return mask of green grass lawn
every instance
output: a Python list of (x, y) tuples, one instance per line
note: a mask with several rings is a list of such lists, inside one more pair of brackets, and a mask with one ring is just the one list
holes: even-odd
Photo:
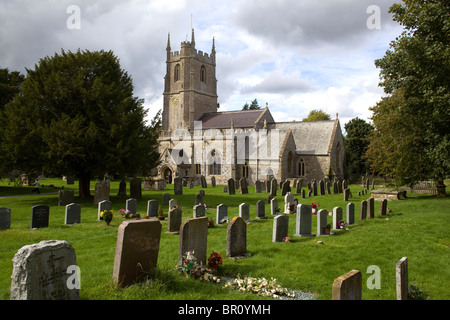
[[(450, 298), (450, 257), (449, 253), (450, 237), (446, 229), (450, 224), (450, 197), (440, 198), (430, 195), (408, 194), (408, 200), (390, 201), (387, 206), (393, 211), (383, 218), (378, 216), (379, 202), (375, 201), (375, 218), (359, 221), (360, 202), (369, 196), (357, 196), (360, 186), (350, 185), (354, 197), (349, 200), (355, 204), (355, 224), (346, 231), (340, 231), (338, 235), (307, 238), (297, 238), (293, 236), (295, 232), (295, 215), (289, 215), (289, 229), (290, 243), (272, 243), (273, 218), (270, 214), (270, 205), (266, 204), (267, 220), (255, 220), (247, 225), (247, 251), (253, 255), (248, 259), (234, 260), (225, 258), (219, 271), (221, 275), (236, 275), (256, 277), (276, 278), (278, 283), (284, 287), (318, 294), (318, 300), (330, 300), (333, 280), (353, 269), (361, 270), (363, 281), (362, 298), (370, 300), (396, 300), (396, 288), (395, 265), (403, 256), (408, 257), (409, 284), (416, 284), (423, 290), (427, 290), (431, 300), (446, 300)], [(167, 220), (163, 221), (159, 255), (157, 276), (150, 282), (131, 286), (125, 289), (116, 287), (112, 280), (113, 265), (118, 227), (124, 219), (116, 212), (125, 206), (125, 199), (116, 198), (119, 182), (111, 182), (111, 198), (115, 215), (110, 226), (97, 220), (97, 207), (90, 201), (75, 199), (82, 206), (81, 225), (64, 226), (64, 207), (57, 206), (58, 198), (56, 194), (31, 194), (32, 187), (15, 188), (3, 180), (0, 184), (0, 196), (26, 194), (30, 196), (0, 199), (0, 206), (12, 209), (11, 229), (0, 231), (0, 299), (9, 299), (13, 256), (23, 246), (45, 240), (66, 240), (75, 248), (78, 265), (81, 271), (81, 298), (90, 300), (109, 299), (157, 300), (264, 299), (260, 296), (224, 288), (220, 285), (185, 278), (175, 269), (178, 255), (179, 236), (166, 234)], [(249, 194), (230, 196), (222, 191), (222, 185), (215, 188), (208, 186), (204, 200), (207, 206), (207, 216), (215, 220), (216, 206), (221, 203), (228, 204), (228, 218), (238, 216), (238, 205), (244, 202), (249, 203), (251, 219), (255, 217), (256, 201), (267, 198), (267, 193), (256, 194), (253, 187), (249, 186)], [(38, 204), (50, 205), (50, 227), (29, 231), (31, 207)], [(226, 256), (226, 224), (208, 229), (208, 256), (213, 250)], [(331, 210), (337, 206), (342, 207), (345, 215), (345, 202), (342, 194), (321, 196), (303, 199), (294, 193), (301, 203), (319, 203), (321, 209)], [(184, 188), (182, 196), (174, 196), (183, 211), (183, 220), (192, 217), (195, 194), (201, 189), (200, 185), (192, 189)], [(148, 199), (158, 199), (162, 204), (162, 195), (166, 192), (173, 194), (173, 185), (168, 185), (165, 191), (143, 191), (143, 198), (138, 203), (138, 212), (145, 215)], [(377, 265), (381, 271), (381, 289), (369, 289), (366, 284), (372, 273), (367, 273), (368, 266)], [(77, 182), (72, 186), (68, 186), (61, 179), (48, 179), (40, 182), (45, 185), (51, 184), (77, 190)], [(279, 208), (283, 210), (285, 201), (278, 190)], [(313, 216), (312, 229), (316, 233), (316, 216)], [(163, 212), (167, 216), (168, 206), (163, 204)], [(324, 241), (322, 245), (316, 244), (318, 240)], [(333, 220), (329, 215), (328, 222)]]

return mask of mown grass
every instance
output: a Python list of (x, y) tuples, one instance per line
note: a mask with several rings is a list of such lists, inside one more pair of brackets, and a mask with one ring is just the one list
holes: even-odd
[[(321, 301), (331, 299), (331, 289), (334, 279), (353, 269), (361, 270), (363, 279), (362, 299), (375, 300), (396, 300), (395, 264), (406, 255), (409, 261), (409, 282), (417, 285), (423, 290), (428, 290), (430, 299), (450, 299), (449, 287), (450, 281), (449, 253), (450, 237), (448, 233), (450, 198), (437, 198), (431, 195), (408, 195), (408, 200), (390, 201), (388, 207), (393, 211), (384, 217), (378, 216), (379, 203), (375, 202), (375, 218), (359, 221), (360, 202), (369, 196), (357, 196), (360, 186), (350, 185), (353, 195), (350, 201), (354, 203), (356, 223), (346, 231), (340, 231), (337, 235), (306, 238), (295, 238), (295, 215), (289, 215), (289, 229), (290, 243), (272, 243), (273, 218), (270, 214), (270, 205), (266, 204), (267, 220), (255, 220), (247, 226), (247, 251), (253, 254), (251, 258), (237, 260), (225, 259), (219, 271), (223, 275), (236, 275), (256, 277), (276, 278), (279, 284), (287, 288), (316, 293)], [(163, 230), (158, 260), (158, 271), (155, 279), (123, 289), (115, 286), (112, 280), (112, 275), (118, 226), (123, 220), (117, 211), (125, 206), (125, 200), (116, 197), (119, 182), (111, 182), (111, 198), (115, 215), (110, 226), (97, 220), (97, 208), (91, 201), (75, 199), (82, 206), (81, 225), (64, 226), (64, 207), (57, 206), (58, 195), (35, 194), (25, 197), (0, 199), (0, 206), (12, 208), (11, 229), (0, 231), (0, 299), (9, 299), (13, 256), (22, 246), (45, 240), (66, 240), (75, 248), (81, 273), (81, 298), (88, 300), (141, 300), (157, 300), (264, 299), (256, 295), (225, 289), (220, 285), (185, 278), (175, 270), (178, 253), (179, 236), (164, 233), (167, 229), (167, 220), (161, 222)], [(228, 204), (228, 217), (238, 216), (238, 205), (245, 202), (250, 204), (251, 219), (255, 217), (256, 201), (267, 198), (267, 193), (256, 194), (253, 187), (249, 187), (249, 194), (230, 196), (222, 191), (222, 185), (215, 188), (208, 186), (204, 200), (207, 206), (207, 216), (215, 220), (216, 206), (221, 203)], [(208, 254), (214, 250), (226, 256), (226, 224), (208, 229)], [(50, 219), (48, 228), (29, 230), (31, 207), (38, 204), (50, 205)], [(342, 194), (301, 199), (299, 195), (295, 195), (301, 203), (319, 203), (321, 208), (331, 211), (336, 205), (345, 209), (346, 203)], [(195, 195), (202, 187), (184, 188), (184, 195), (174, 197), (183, 211), (183, 220), (192, 217)], [(166, 191), (173, 195), (173, 186), (169, 184), (165, 191), (143, 191), (143, 198), (138, 203), (138, 212), (145, 215), (148, 199), (158, 199), (162, 204), (162, 196)], [(367, 272), (367, 267), (377, 265), (381, 271), (381, 289), (369, 289), (366, 284), (372, 274)], [(28, 194), (32, 190), (28, 188), (14, 188), (3, 181), (1, 191), (3, 196), (7, 194)], [(60, 179), (47, 179), (44, 183), (76, 189), (78, 185), (68, 186)], [(313, 215), (312, 228), (314, 234), (316, 229), (316, 217)], [(278, 194), (281, 211), (285, 200)], [(168, 206), (163, 204), (163, 212), (167, 216)], [(322, 245), (316, 244), (318, 240), (324, 241)]]

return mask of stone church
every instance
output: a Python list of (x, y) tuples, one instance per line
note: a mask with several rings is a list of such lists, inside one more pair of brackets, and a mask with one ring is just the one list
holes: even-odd
[(263, 181), (273, 176), (279, 181), (290, 179), (303, 178), (306, 182), (314, 179), (318, 181), (331, 174), (339, 179), (343, 179), (344, 145), (339, 120), (308, 122), (295, 121), (291, 122), (275, 122), (268, 107), (257, 110), (246, 110), (219, 112), (216, 73), (216, 55), (214, 38), (210, 54), (196, 49), (193, 29), (190, 41), (181, 42), (181, 51), (172, 51), (169, 36), (167, 44), (166, 73), (164, 81), (162, 124), (159, 140), (160, 163), (157, 169), (157, 179), (163, 179), (170, 184), (176, 176), (189, 180), (199, 180), (203, 174), (209, 183), (214, 175), (217, 184), (226, 185), (228, 178), (238, 179), (245, 177), (250, 185), (257, 180)]

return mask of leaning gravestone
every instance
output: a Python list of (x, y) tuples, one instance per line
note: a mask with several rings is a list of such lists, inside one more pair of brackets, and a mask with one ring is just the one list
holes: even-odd
[(32, 207), (31, 212), (31, 222), (30, 229), (48, 227), (49, 223), (49, 206), (43, 205), (37, 205)]
[(219, 204), (216, 209), (216, 224), (220, 224), (224, 223), (225, 220), (226, 222), (228, 211), (228, 206), (225, 204)]
[(193, 207), (193, 218), (196, 218), (205, 217), (205, 208), (202, 204), (198, 204)]
[(49, 240), (30, 245), (23, 246), (15, 255), (13, 259), (13, 269), (11, 278), (10, 297), (11, 300), (78, 300), (80, 283), (77, 272), (76, 257), (74, 248), (67, 241)]
[(256, 204), (256, 219), (267, 219), (267, 217), (265, 215), (265, 202), (261, 200), (258, 200)]
[(182, 221), (182, 210), (178, 208), (174, 208), (170, 210), (169, 209), (168, 218), (168, 231), (165, 233), (174, 234), (178, 234), (179, 232)]
[(73, 203), (74, 199), (74, 191), (72, 190), (59, 190), (58, 193), (59, 198), (58, 201), (58, 206), (65, 206), (71, 203)]
[(98, 204), (100, 202), (104, 200), (109, 200), (110, 198), (110, 183), (107, 181), (102, 181), (102, 182), (95, 184), (94, 204)]
[(296, 232), (294, 236), (304, 237), (308, 237), (312, 236), (311, 232), (312, 228), (312, 209), (311, 205), (299, 204), (296, 209), (297, 210), (296, 215)]
[(284, 196), (289, 192), (291, 191), (290, 185), (290, 181), (288, 180), (284, 182), (283, 182), (281, 190), (281, 195)]
[(249, 255), (246, 251), (246, 244), (247, 226), (245, 222), (242, 218), (238, 217), (234, 217), (230, 223), (227, 228), (227, 239), (226, 252), (226, 256), (230, 258), (237, 258), (244, 257)]
[(81, 215), (81, 205), (74, 203), (72, 203), (65, 206), (65, 224), (68, 225), (74, 224), (78, 224), (80, 223)]
[(288, 230), (289, 216), (285, 215), (279, 215), (274, 218), (273, 225), (273, 229), (272, 242), (279, 242), (283, 241), (288, 234)]
[(103, 220), (103, 218), (101, 216), (101, 212), (105, 210), (112, 210), (112, 202), (108, 200), (105, 200), (98, 203), (98, 220)]
[(245, 221), (250, 221), (249, 204), (245, 203), (243, 203), (239, 205), (239, 217), (240, 217)]
[(147, 215), (150, 217), (156, 217), (158, 216), (159, 202), (158, 200), (152, 199), (153, 200), (149, 200), (147, 206)]
[(11, 221), (11, 210), (10, 208), (0, 207), (0, 230), (10, 229)]
[(130, 181), (130, 197), (139, 201), (140, 200), (142, 199), (142, 183), (141, 179), (135, 178)]
[(233, 178), (230, 178), (227, 183), (228, 185), (228, 194), (231, 195), (235, 195), (235, 182)]
[(174, 178), (174, 194), (177, 195), (182, 195), (183, 193), (183, 182), (181, 177), (178, 177)]
[(191, 252), (197, 260), (199, 264), (206, 264), (207, 237), (208, 227), (208, 219), (209, 218), (205, 217), (198, 218), (188, 219), (182, 224), (180, 228), (179, 247), (178, 264), (181, 264), (183, 256), (188, 252)]
[(156, 269), (159, 249), (162, 225), (158, 220), (137, 220), (125, 221), (119, 226), (118, 231), (113, 272), (113, 281), (122, 287), (127, 286), (133, 283), (145, 280), (149, 276), (153, 276)]

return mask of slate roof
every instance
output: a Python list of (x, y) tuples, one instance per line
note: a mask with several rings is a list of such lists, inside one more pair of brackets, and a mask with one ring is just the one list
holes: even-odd
[(207, 113), (203, 114), (199, 121), (202, 121), (202, 129), (222, 129), (231, 128), (231, 119), (234, 119), (234, 128), (246, 128), (253, 127), (255, 123), (263, 113), (266, 109), (259, 109), (257, 110), (247, 110), (235, 111), (221, 112)]

